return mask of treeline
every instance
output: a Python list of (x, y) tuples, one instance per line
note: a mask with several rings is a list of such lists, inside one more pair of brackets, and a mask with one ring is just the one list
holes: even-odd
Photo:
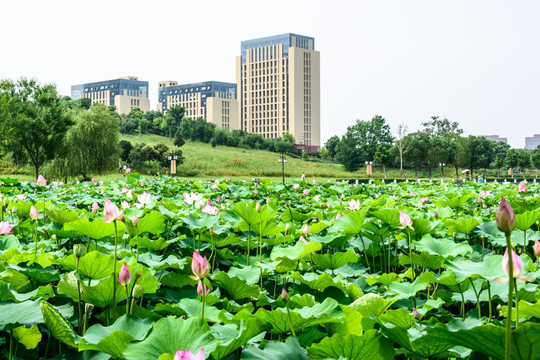
[(186, 140), (208, 143), (214, 146), (228, 146), (249, 149), (264, 150), (281, 153), (292, 153), (294, 149), (295, 141), (294, 137), (289, 133), (280, 138), (263, 138), (261, 135), (248, 133), (242, 130), (235, 130), (219, 129), (213, 124), (208, 122), (202, 118), (194, 119), (185, 118), (185, 109), (179, 106), (175, 106), (170, 108), (165, 115), (157, 111), (150, 111), (143, 113), (140, 109), (136, 108), (126, 115), (119, 115), (120, 123), (120, 132), (126, 134), (133, 134), (138, 133), (142, 134), (149, 133), (174, 138), (174, 142), (176, 146), (182, 146)]
[(480, 136), (462, 136), (463, 132), (458, 123), (447, 119), (434, 116), (429, 121), (422, 123), (422, 129), (409, 134), (406, 125), (400, 125), (397, 129), (395, 138), (392, 134), (390, 127), (382, 116), (377, 115), (369, 121), (357, 120), (356, 124), (349, 126), (346, 133), (343, 137), (333, 136), (325, 143), (324, 151), (325, 155), (341, 164), (349, 171), (355, 171), (364, 166), (366, 162), (372, 162), (376, 165), (382, 166), (385, 173), (387, 167), (399, 167), (403, 176), (403, 165), (414, 168), (416, 176), (419, 169), (428, 170), (430, 179), (433, 168), (440, 168), (444, 171), (444, 166), (454, 168), (457, 179), (459, 168), (469, 168), (473, 177), (475, 170), (480, 169), (484, 170), (484, 177), (487, 169), (496, 169), (500, 177), (500, 170), (511, 168), (515, 170), (534, 169), (540, 169), (540, 146), (531, 151), (520, 149), (513, 149), (506, 143), (490, 140)]

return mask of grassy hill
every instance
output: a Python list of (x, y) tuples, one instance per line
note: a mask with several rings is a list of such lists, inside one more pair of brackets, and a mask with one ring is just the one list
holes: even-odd
[[(213, 147), (209, 144), (194, 142), (187, 142), (181, 148), (185, 162), (177, 167), (178, 176), (202, 177), (226, 177), (230, 176), (247, 178), (260, 177), (280, 179), (282, 175), (282, 166), (278, 161), (280, 154), (261, 150), (249, 150), (223, 146)], [(361, 173), (352, 173), (344, 171), (341, 165), (329, 163), (307, 161), (286, 155), (288, 161), (285, 165), (285, 178), (299, 178), (304, 171), (307, 180), (314, 178), (318, 180), (355, 177), (359, 177)], [(123, 135), (122, 139), (128, 140), (134, 144), (138, 143), (153, 144), (161, 142), (172, 148), (174, 147), (172, 139), (154, 135)]]

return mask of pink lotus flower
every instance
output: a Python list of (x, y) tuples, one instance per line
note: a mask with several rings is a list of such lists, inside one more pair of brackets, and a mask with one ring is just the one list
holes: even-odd
[(254, 189), (253, 192), (254, 194), (258, 194), (260, 192), (256, 189)]
[(304, 189), (303, 191), (303, 195), (307, 196), (307, 194), (308, 196), (310, 191), (308, 189)]
[(104, 213), (105, 219), (103, 219), (104, 222), (109, 223), (110, 223), (117, 220), (122, 221), (123, 219), (123, 210), (119, 211), (118, 207), (107, 198), (105, 200), (104, 209)]
[(37, 220), (39, 216), (39, 213), (37, 209), (32, 205), (30, 211), (29, 215), (32, 220)]
[(194, 202), (199, 201), (203, 198), (204, 195), (202, 194), (196, 194), (192, 192), (189, 194), (188, 195), (185, 191), (183, 194), (184, 198), (184, 201), (188, 203), (190, 205), (192, 205)]
[(266, 204), (269, 204), (270, 200), (270, 198), (266, 198)]
[(200, 296), (204, 295), (203, 294), (203, 288), (204, 286), (205, 294), (204, 293), (205, 297), (207, 295), (210, 293), (210, 289), (208, 289), (206, 285), (205, 285), (201, 279), (200, 278), (198, 283), (197, 290), (197, 294)]
[(150, 204), (151, 200), (151, 196), (149, 193), (145, 192), (142, 192), (144, 193), (138, 196), (138, 200), (141, 204), (146, 205)]
[(100, 206), (96, 203), (98, 202), (94, 202), (92, 205), (91, 210), (93, 212), (95, 212), (100, 209)]
[(122, 209), (126, 209), (129, 208), (129, 204), (128, 202), (124, 200), (124, 201), (121, 202), (121, 207)]
[(425, 204), (428, 203), (429, 199), (429, 197), (422, 197), (420, 201)]
[(340, 197), (342, 200), (345, 196), (346, 195), (342, 193), (340, 196)]
[(216, 190), (220, 188), (219, 187), (218, 184), (213, 184), (211, 187), (212, 190)]
[(540, 242), (537, 240), (535, 240), (535, 242), (533, 246), (534, 255), (537, 257), (540, 255)]
[(293, 186), (293, 190), (298, 190), (300, 186), (299, 184), (295, 183)]
[(226, 181), (230, 182), (228, 181), (231, 181), (231, 179), (232, 178), (228, 177), (227, 176)]
[(304, 233), (307, 237), (310, 233), (310, 228), (308, 224), (305, 224), (302, 230), (303, 230)]
[(300, 234), (299, 241), (307, 243), (308, 241), (301, 235)]
[(402, 226), (397, 228), (403, 229), (406, 228), (410, 228), (411, 230), (415, 230), (414, 229), (412, 226), (413, 222), (409, 216), (403, 211), (401, 211), (400, 214), (400, 222)]
[(119, 191), (123, 194), (128, 193), (129, 189), (125, 187), (124, 187)]
[(521, 192), (526, 192), (527, 190), (525, 183), (521, 182), (520, 182), (518, 186), (518, 190), (516, 191)]
[(139, 223), (139, 217), (138, 219), (137, 215), (134, 215), (132, 219), (132, 222), (133, 226), (137, 227)]
[(95, 184), (97, 181), (94, 177), (93, 179), (92, 177), (91, 182)]
[(337, 219), (341, 219), (342, 217), (341, 213), (338, 212), (335, 218)]
[(282, 290), (281, 297), (283, 301), (287, 302), (289, 299), (289, 295), (285, 288), (282, 288)]
[(204, 360), (205, 358), (204, 352), (204, 348), (203, 348), (198, 351), (196, 355), (194, 355), (188, 350), (183, 351), (179, 350), (176, 353), (173, 360)]
[(7, 235), (12, 234), (12, 225), (11, 225), (7, 222), (0, 222), (0, 235)]
[(219, 209), (218, 208), (211, 205), (211, 201), (209, 200), (208, 199), (206, 206), (201, 210), (203, 214), (216, 215), (219, 213)]
[(190, 276), (192, 279), (197, 280), (203, 279), (208, 275), (209, 271), (209, 266), (208, 261), (206, 257), (203, 258), (196, 250), (193, 254), (192, 262), (191, 266), (194, 276)]
[(141, 181), (140, 183), (140, 187), (144, 187), (145, 185), (145, 183)]
[(129, 173), (127, 174), (131, 173), (132, 169), (131, 171), (131, 168), (127, 168), (126, 171), (126, 173)]
[(358, 210), (361, 208), (360, 202), (361, 201), (352, 199), (348, 201), (349, 209), (349, 210), (353, 211)]
[(498, 211), (496, 217), (496, 222), (498, 229), (502, 232), (507, 233), (511, 233), (514, 228), (515, 228), (516, 224), (516, 218), (514, 210), (504, 197), (502, 197), (500, 202)]
[(129, 284), (131, 280), (131, 273), (129, 269), (126, 264), (127, 263), (123, 263), (119, 274), (118, 281), (121, 285), (125, 286)]
[[(521, 276), (523, 272), (524, 268), (523, 262), (513, 249), (512, 250), (513, 275), (513, 277), (517, 280), (524, 282), (531, 279), (533, 277), (525, 277)], [(507, 278), (500, 278), (493, 280), (500, 283), (505, 282), (509, 280), (509, 264), (508, 247), (503, 256), (502, 263), (502, 267), (505, 274)]]
[(28, 197), (24, 194), (19, 194), (15, 196), (17, 197), (17, 199), (22, 201), (26, 199)]
[(411, 191), (409, 192), (409, 196), (411, 196), (411, 197), (416, 195)]
[(37, 181), (36, 181), (38, 186), (47, 186), (47, 182), (45, 178), (40, 174), (37, 179)]

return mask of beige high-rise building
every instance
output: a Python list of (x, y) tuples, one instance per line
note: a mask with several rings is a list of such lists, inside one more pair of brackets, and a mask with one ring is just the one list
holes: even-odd
[(241, 55), (237, 57), (237, 78), (240, 128), (251, 133), (261, 134), (265, 138), (274, 138), (281, 137), (287, 131), (295, 137), (297, 146), (310, 151), (318, 151), (320, 144), (320, 53), (314, 48), (314, 38), (295, 34), (288, 33), (279, 35), (245, 41), (241, 42)]
[(110, 106), (115, 106), (118, 113), (123, 114), (129, 114), (133, 108), (140, 108), (143, 112), (150, 111), (150, 101), (148, 97), (148, 82), (138, 80), (138, 78), (133, 76), (128, 76), (112, 80), (76, 85), (71, 86), (71, 97), (74, 101), (80, 98), (88, 98), (92, 100), (92, 104), (97, 103), (101, 103)]
[(236, 84), (212, 81), (179, 85), (176, 81), (170, 80), (159, 82), (158, 91), (158, 101), (157, 110), (164, 113), (170, 108), (174, 106), (182, 106), (185, 110), (185, 116), (192, 119), (202, 118), (211, 123), (215, 124), (217, 128), (230, 129), (239, 129), (238, 114), (238, 103), (236, 97)]

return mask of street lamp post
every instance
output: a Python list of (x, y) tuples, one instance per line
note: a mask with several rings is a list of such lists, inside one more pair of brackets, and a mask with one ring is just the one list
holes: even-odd
[(283, 152), (280, 157), (279, 159), (278, 157), (278, 162), (282, 164), (282, 180), (283, 184), (285, 183), (284, 178), (284, 166), (286, 162), (287, 164), (287, 159), (285, 158)]
[(171, 175), (177, 174), (176, 173), (176, 162), (178, 159), (178, 155), (173, 152), (171, 152), (168, 156), (168, 160), (171, 161), (171, 167), (170, 165), (171, 171)]
[(368, 177), (369, 179), (372, 173), (372, 167), (373, 161), (365, 161), (366, 169)]
[(445, 163), (439, 163), (439, 165), (441, 168), (441, 175), (443, 181), (444, 179), (444, 169)]

